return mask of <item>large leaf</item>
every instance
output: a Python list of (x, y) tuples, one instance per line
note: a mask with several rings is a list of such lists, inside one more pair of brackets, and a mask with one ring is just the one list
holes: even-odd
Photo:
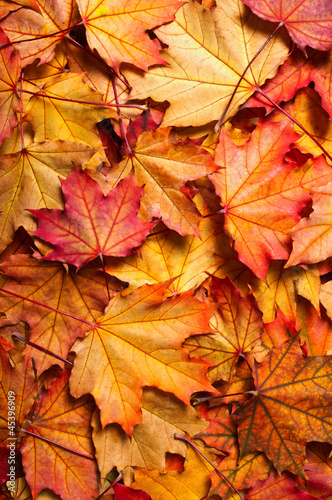
[(332, 386), (330, 374), (332, 367), (332, 358), (315, 356), (309, 357), (304, 357), (301, 352), (297, 335), (280, 347), (272, 349), (270, 354), (259, 366), (256, 362), (254, 369), (255, 389), (252, 401), (240, 410), (239, 437), (241, 456), (245, 456), (249, 451), (262, 450), (273, 462), (278, 471), (288, 470), (304, 478), (303, 468), (305, 456), (305, 443), (309, 441), (321, 441), (331, 443), (332, 419), (332, 413), (331, 398)]
[[(157, 35), (168, 47), (162, 54), (168, 64), (165, 68), (153, 67), (145, 76), (126, 71), (125, 73), (133, 88), (132, 98), (144, 99), (149, 96), (157, 101), (167, 100), (171, 104), (165, 114), (164, 125), (190, 126), (198, 126), (220, 118), (234, 89), (246, 67), (262, 46), (271, 30), (267, 23), (259, 20), (249, 12), (240, 0), (225, 0), (218, 2), (217, 7), (209, 12), (197, 2), (190, 0), (177, 12), (175, 21), (155, 31)], [(278, 65), (284, 61), (288, 54), (287, 43), (279, 36), (273, 40), (267, 53), (263, 51), (255, 60), (239, 86), (236, 97), (227, 116), (234, 112), (266, 79), (275, 75)]]
[(209, 331), (208, 320), (212, 311), (209, 304), (200, 302), (192, 296), (192, 291), (186, 292), (178, 296), (163, 300), (163, 296), (170, 282), (160, 284), (144, 286), (125, 297), (118, 295), (110, 301), (104, 316), (85, 339), (76, 343), (73, 348), (76, 355), (71, 377), (71, 393), (76, 397), (89, 392), (94, 396), (101, 413), (102, 426), (112, 422), (118, 422), (129, 436), (132, 432), (133, 426), (141, 421), (141, 409), (142, 387), (147, 386), (154, 386), (174, 394), (188, 405), (193, 392), (203, 390), (208, 391), (213, 389), (207, 381), (206, 374), (207, 363), (200, 360), (190, 360), (188, 351), (180, 346), (189, 335), (205, 333)]
[(253, 133), (250, 141), (243, 146), (235, 146), (223, 129), (216, 152), (216, 162), (224, 168), (210, 176), (221, 199), (225, 216), (225, 228), (235, 241), (235, 248), (239, 254), (239, 259), (249, 267), (259, 277), (264, 280), (271, 259), (288, 259), (291, 247), (289, 232), (301, 218), (300, 211), (310, 199), (305, 189), (325, 184), (331, 176), (331, 170), (322, 157), (300, 168), (284, 161), (284, 156), (297, 136), (292, 129), (292, 122), (285, 120), (281, 122), (266, 120), (259, 124)]
[(131, 254), (132, 249), (142, 243), (151, 229), (156, 224), (140, 221), (137, 216), (142, 191), (137, 185), (134, 177), (127, 177), (105, 197), (98, 183), (91, 178), (86, 172), (76, 169), (69, 175), (67, 180), (62, 182), (62, 188), (65, 199), (65, 211), (44, 209), (31, 211), (36, 217), (38, 221), (38, 229), (35, 234), (54, 245), (56, 249), (47, 255), (47, 260), (59, 260), (81, 267), (96, 257), (105, 255), (124, 256)]

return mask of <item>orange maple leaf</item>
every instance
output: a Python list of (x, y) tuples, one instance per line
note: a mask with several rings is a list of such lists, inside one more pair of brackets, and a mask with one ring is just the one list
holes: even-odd
[[(8, 261), (0, 264), (0, 269), (13, 280), (2, 287), (6, 292), (0, 291), (0, 307), (6, 316), (2, 320), (2, 325), (14, 324), (20, 321), (26, 321), (31, 328), (29, 340), (49, 350), (66, 359), (69, 349), (78, 336), (83, 336), (91, 327), (91, 322), (95, 322), (100, 317), (112, 294), (110, 281), (108, 293), (105, 284), (105, 278), (98, 270), (96, 266), (90, 265), (77, 272), (72, 267), (66, 268), (62, 263), (37, 260), (28, 255), (15, 255)], [(53, 364), (54, 360), (39, 351), (34, 351), (34, 360), (39, 374)], [(43, 307), (44, 303), (48, 305), (48, 311)]]
[(235, 146), (224, 129), (221, 133), (215, 159), (216, 163), (226, 168), (209, 175), (215, 185), (217, 193), (221, 198), (225, 220), (225, 228), (235, 241), (235, 248), (238, 252), (240, 260), (248, 266), (261, 279), (265, 279), (270, 259), (287, 259), (291, 249), (290, 231), (300, 219), (300, 211), (310, 199), (304, 188), (322, 185), (329, 181), (331, 174), (330, 168), (321, 156), (317, 161), (307, 163), (302, 169), (284, 161), (284, 156), (298, 136), (293, 130), (292, 121), (274, 122), (268, 119), (261, 122), (252, 134), (250, 141), (242, 146)]
[[(206, 376), (207, 362), (190, 358), (187, 350), (181, 347), (182, 342), (190, 335), (210, 332), (208, 322), (213, 306), (199, 301), (194, 297), (192, 291), (185, 292), (181, 295), (163, 300), (163, 296), (170, 284), (170, 280), (161, 284), (145, 285), (124, 298), (119, 294), (111, 300), (105, 311), (105, 315), (96, 325), (83, 341), (76, 342), (73, 347), (76, 356), (70, 381), (71, 393), (76, 397), (89, 392), (94, 396), (101, 413), (102, 426), (112, 422), (118, 422), (129, 436), (132, 432), (134, 425), (140, 422), (142, 390), (143, 386), (154, 386), (174, 394), (188, 405), (191, 394), (196, 391), (215, 391), (208, 382)], [(98, 364), (99, 370), (94, 370)]]
[(116, 0), (106, 3), (99, 0), (77, 0), (78, 5), (86, 31), (87, 40), (91, 49), (96, 49), (106, 62), (118, 72), (121, 62), (130, 63), (146, 71), (151, 64), (165, 63), (159, 53), (158, 49), (146, 33), (146, 29), (151, 29), (173, 19), (175, 13), (182, 3), (176, 0), (146, 0), (138, 2), (134, 0)]

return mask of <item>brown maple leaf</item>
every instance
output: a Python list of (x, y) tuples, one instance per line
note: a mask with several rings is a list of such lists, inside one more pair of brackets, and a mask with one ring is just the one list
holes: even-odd
[(253, 393), (253, 400), (239, 411), (239, 441), (242, 458), (250, 451), (257, 450), (263, 451), (273, 462), (278, 471), (288, 470), (304, 478), (303, 468), (305, 456), (305, 448), (304, 443), (311, 441), (331, 442), (332, 419), (331, 404), (331, 395), (332, 388), (330, 375), (332, 366), (332, 358), (328, 356), (324, 357), (315, 356), (304, 357), (300, 351), (298, 336), (276, 348), (272, 348), (270, 355), (260, 365), (256, 363), (254, 369), (254, 376), (256, 389)]

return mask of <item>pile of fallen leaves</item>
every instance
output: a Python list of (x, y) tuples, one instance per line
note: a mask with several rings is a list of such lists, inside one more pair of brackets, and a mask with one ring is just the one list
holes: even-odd
[(0, 499), (87, 499), (97, 498), (121, 500), (279, 499), (303, 500), (332, 498), (332, 127), (332, 6), (330, 0), (186, 0), (0, 0), (0, 229), (1, 233), (0, 316)]

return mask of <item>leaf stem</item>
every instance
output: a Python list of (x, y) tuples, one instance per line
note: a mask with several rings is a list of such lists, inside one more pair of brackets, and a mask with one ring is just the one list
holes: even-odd
[(65, 102), (75, 103), (84, 105), (88, 105), (108, 107), (116, 107), (133, 108), (145, 111), (149, 108), (143, 105), (133, 104), (115, 104), (102, 102), (84, 101), (64, 98), (62, 97), (51, 96), (46, 94), (42, 94), (26, 90), (21, 90), (16, 87), (13, 91), (20, 91), (31, 95), (40, 97), (48, 99), (57, 100)]
[(218, 399), (246, 394), (241, 392), (239, 393), (235, 393), (223, 395), (221, 394), (217, 396), (204, 397), (200, 398), (193, 398), (191, 402), (193, 406), (195, 406), (204, 402), (210, 401), (210, 400), (214, 399)]
[(21, 75), (20, 95), (20, 101), (21, 99), (20, 106), (20, 119), (21, 143), (21, 147), (23, 151), (25, 148), (24, 140), (23, 121), (22, 102), (23, 83), (24, 77), (24, 70), (22, 70)]
[(117, 108), (117, 110), (119, 117), (120, 125), (123, 137), (127, 147), (128, 155), (132, 155), (132, 151), (129, 144), (126, 132), (124, 128), (120, 106), (119, 102), (118, 97), (116, 86), (113, 78), (112, 77), (112, 82), (113, 90), (118, 110)]
[(110, 292), (108, 284), (107, 276), (104, 261), (103, 256), (101, 253), (99, 256), (100, 258), (103, 270), (105, 281), (107, 292), (109, 302), (111, 299)]
[(1, 50), (10, 46), (11, 46), (27, 42), (31, 42), (42, 39), (47, 38), (51, 38), (55, 36), (60, 34), (64, 34), (64, 36), (69, 33), (72, 29), (79, 25), (81, 23), (78, 23), (78, 24), (69, 28), (64, 29), (66, 30), (61, 30), (57, 32), (54, 32), (50, 34), (44, 34), (40, 35), (36, 34), (37, 35), (33, 38), (27, 38), (29, 39), (11, 41), (3, 44), (0, 44), (0, 50)]
[(228, 111), (236, 93), (240, 84), (249, 68), (258, 56), (266, 46), (269, 42), (275, 35), (284, 23), (280, 22), (279, 24), (258, 51), (248, 64), (242, 74), (236, 86), (235, 87), (226, 107), (221, 117), (216, 125), (215, 124), (214, 131), (217, 133), (220, 129), (221, 126)]
[(55, 442), (44, 437), (29, 431), (25, 429), (21, 428), (20, 430), (26, 434), (30, 435), (34, 437), (44, 441), (52, 445), (58, 446), (68, 452), (73, 453), (83, 458), (84, 458), (95, 461), (95, 457), (88, 455), (82, 453), (71, 449)]
[(243, 497), (236, 487), (227, 478), (211, 461), (200, 451), (198, 447), (187, 438), (184, 436), (177, 433), (175, 433), (174, 436), (175, 439), (183, 440), (187, 442), (190, 445), (208, 462), (215, 470), (234, 490), (240, 497), (241, 500), (243, 500)]
[(37, 349), (53, 357), (70, 365), (71, 366), (73, 366), (73, 363), (62, 357), (45, 348), (26, 339), (19, 334), (19, 333), (16, 332), (11, 335), (20, 341), (25, 343), (31, 346), (32, 347)]
[(96, 323), (93, 323), (78, 317), (66, 312), (57, 309), (47, 305), (20, 295), (8, 290), (4, 289), (5, 288), (0, 288), (0, 291), (27, 301), (39, 306), (46, 308), (52, 311), (69, 317), (89, 325), (93, 328), (96, 326)]
[(95, 500), (99, 500), (102, 496), (114, 486), (124, 477), (125, 473), (125, 471), (120, 471), (120, 473), (116, 479), (97, 497), (95, 497)]

